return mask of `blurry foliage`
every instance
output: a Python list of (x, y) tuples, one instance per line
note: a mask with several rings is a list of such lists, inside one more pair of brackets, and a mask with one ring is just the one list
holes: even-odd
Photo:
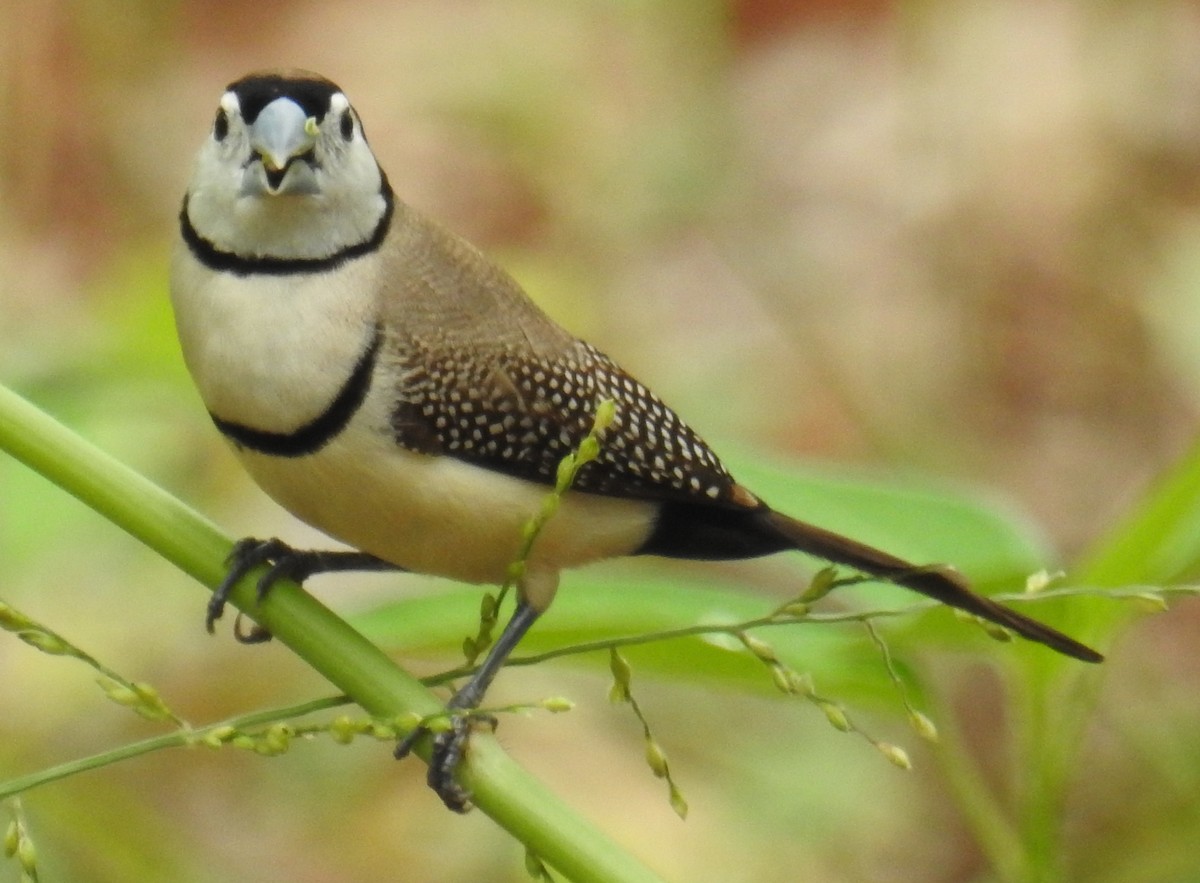
[[(727, 456), (736, 475), (783, 509), (929, 560), (952, 560), (989, 589), (1017, 590), (1030, 569), (1062, 567), (1093, 586), (1195, 579), (1199, 560), (1193, 442), (1200, 385), (1194, 340), (1200, 321), (1200, 56), (1200, 12), (1184, 0), (872, 3), (498, 0), (214, 3), (87, 0), (24, 4), (0, 1), (0, 110), (9, 121), (0, 166), (0, 379), (230, 528), (315, 541), (256, 495), (214, 436), (179, 360), (165, 294), (167, 252), (189, 164), (222, 85), (253, 67), (297, 63), (325, 72), (347, 88), (398, 191), (500, 257), (551, 312), (655, 386)], [(570, 715), (503, 722), (510, 750), (673, 880), (995, 880), (945, 744), (965, 752), (994, 786), (1002, 815), (1035, 791), (1050, 800), (1016, 827), (1051, 879), (1166, 882), (1195, 873), (1200, 765), (1195, 602), (1120, 635), (1102, 672), (1076, 672), (1034, 647), (998, 648), (944, 611), (887, 623), (885, 633), (905, 676), (942, 731), (942, 749), (912, 740), (871, 641), (854, 626), (798, 627), (769, 637), (877, 733), (910, 749), (916, 771), (905, 775), (800, 703), (780, 705), (760, 664), (701, 640), (630, 649), (639, 695), (691, 807), (680, 824), (644, 769), (636, 725), (604, 702), (604, 662), (513, 670), (499, 680), (496, 701), (566, 693), (579, 703)], [(450, 818), (422, 788), (419, 764), (388, 765), (387, 751), (313, 743), (271, 762), (233, 752), (159, 754), (29, 793), (24, 804), (44, 880), (386, 880), (526, 880), (521, 851), (484, 818)], [(314, 695), (323, 685), (277, 647), (249, 650), (202, 634), (203, 596), (181, 576), (27, 470), (0, 456), (0, 592), (135, 680), (151, 680), (184, 718), (200, 721)], [(623, 563), (567, 577), (561, 599), (524, 647), (738, 603), (757, 610), (796, 593), (797, 562), (774, 560), (736, 567)], [(146, 736), (153, 726), (98, 703), (94, 687), (15, 640), (0, 640), (0, 769), (12, 775)], [(479, 592), (418, 579), (370, 578), (316, 583), (384, 644), (444, 662), (471, 627)], [(975, 490), (931, 495), (926, 478), (890, 489), (784, 463), (794, 453), (996, 488), (1016, 505), (979, 501)], [(1128, 606), (1047, 600), (1033, 611), (1085, 636), (1108, 634)], [(842, 595), (872, 607), (900, 597), (884, 586)], [(1153, 476), (1165, 473), (1146, 508), (1133, 506)]]

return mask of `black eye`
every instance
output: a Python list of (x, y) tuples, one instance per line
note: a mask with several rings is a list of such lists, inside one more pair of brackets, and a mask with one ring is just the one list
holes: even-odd
[(228, 117), (226, 112), (223, 108), (218, 110), (213, 126), (213, 135), (216, 141), (223, 141), (228, 133), (229, 126)]
[(348, 141), (352, 140), (354, 129), (353, 117), (349, 110), (345, 110), (341, 116), (340, 121), (340, 132), (344, 140)]

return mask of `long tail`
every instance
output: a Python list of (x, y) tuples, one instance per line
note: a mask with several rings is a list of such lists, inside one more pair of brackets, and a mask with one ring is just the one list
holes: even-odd
[(846, 565), (906, 587), (950, 606), (963, 610), (1010, 629), (1020, 635), (1078, 660), (1094, 663), (1104, 661), (1101, 654), (1054, 629), (971, 591), (963, 578), (951, 568), (920, 568), (882, 551), (775, 511), (763, 513), (764, 526), (796, 549), (833, 562)]

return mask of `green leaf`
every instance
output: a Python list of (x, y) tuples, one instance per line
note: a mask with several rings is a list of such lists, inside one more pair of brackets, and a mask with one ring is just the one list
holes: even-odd
[(1104, 586), (1139, 584), (1159, 585), (1192, 580), (1200, 573), (1200, 441), (1179, 462), (1159, 478), (1143, 500), (1132, 510), (1130, 514), (1087, 553), (1076, 571), (1076, 581), (1086, 584)]

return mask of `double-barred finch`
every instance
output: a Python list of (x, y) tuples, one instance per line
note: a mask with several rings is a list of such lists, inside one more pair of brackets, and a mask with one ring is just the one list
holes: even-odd
[[(366, 141), (359, 118), (338, 86), (311, 72), (283, 71), (250, 74), (228, 86), (197, 160), (180, 216), (181, 237), (172, 264), (172, 298), (185, 360), (213, 420), (259, 486), (298, 517), (359, 551), (299, 552), (276, 541), (240, 543), (230, 576), (210, 609), (210, 628), (232, 583), (256, 563), (271, 562), (271, 579), (341, 569), (398, 568), (480, 583), (500, 583), (520, 549), (522, 528), (554, 481), (557, 465), (586, 436), (599, 403), (610, 398), (617, 406), (597, 459), (584, 467), (528, 557), (516, 612), (479, 671), (451, 701), (453, 709), (474, 708), (507, 655), (553, 598), (561, 570), (608, 557), (644, 554), (697, 559), (733, 559), (796, 549), (886, 579), (987, 619), (1079, 660), (1100, 661), (1100, 654), (1048, 627), (972, 592), (951, 568), (916, 568), (899, 558), (776, 512), (732, 477), (712, 450), (662, 400), (600, 352), (548, 319), (509, 275), (471, 246), (397, 200)], [(455, 728), (436, 737), (429, 780), (450, 807), (464, 810), (469, 798), (453, 777), (468, 735), (461, 717)]]

